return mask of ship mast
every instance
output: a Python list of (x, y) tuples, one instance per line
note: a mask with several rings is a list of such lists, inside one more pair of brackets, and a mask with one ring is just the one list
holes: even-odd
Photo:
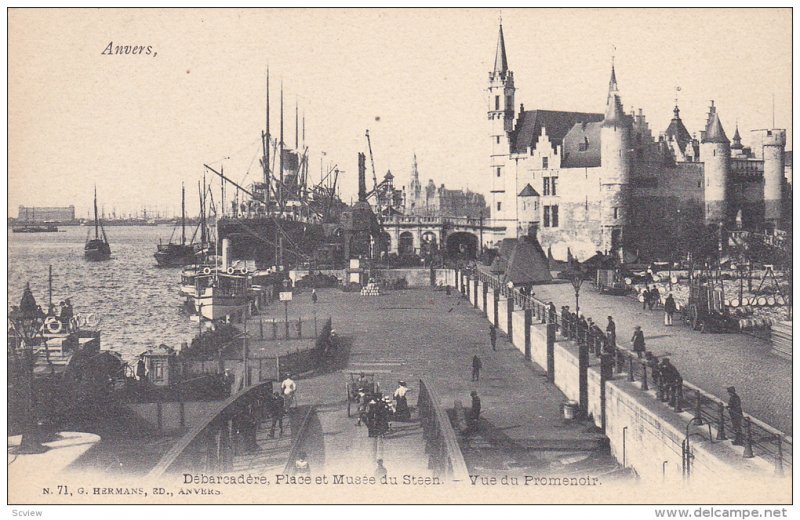
[(270, 191), (271, 190), (270, 157), (271, 138), (270, 133), (270, 93), (269, 68), (267, 68), (266, 85), (266, 133), (262, 134), (263, 156), (263, 172), (265, 187), (265, 202), (267, 211), (269, 211)]
[(95, 231), (95, 238), (99, 240), (99, 231), (98, 218), (97, 201), (96, 190), (96, 186), (95, 184), (94, 191), (94, 209)]
[(185, 224), (185, 187), (182, 181), (182, 215), (181, 219), (182, 227), (182, 240), (181, 245), (185, 245), (186, 241)]

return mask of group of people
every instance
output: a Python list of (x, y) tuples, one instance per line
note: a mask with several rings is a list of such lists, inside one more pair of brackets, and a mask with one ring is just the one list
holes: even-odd
[[(642, 293), (642, 308), (643, 310), (647, 309), (652, 310), (660, 305), (661, 296), (657, 287), (654, 285), (650, 287), (646, 286), (645, 287)], [(672, 294), (669, 293), (664, 302), (664, 313), (665, 311), (664, 324), (667, 326), (672, 326), (674, 313), (677, 311), (677, 305)]]
[(390, 432), (392, 421), (405, 422), (410, 421), (410, 410), (407, 395), (410, 390), (406, 382), (402, 380), (398, 381), (398, 387), (391, 396), (385, 395), (376, 389), (374, 385), (366, 378), (365, 374), (361, 373), (355, 383), (356, 392), (355, 399), (358, 404), (358, 418), (355, 426), (367, 425), (369, 437), (375, 437), (384, 436)]

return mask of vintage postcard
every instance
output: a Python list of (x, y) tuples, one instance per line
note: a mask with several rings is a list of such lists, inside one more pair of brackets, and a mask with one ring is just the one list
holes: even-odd
[(727, 516), (746, 503), (762, 516), (785, 516), (792, 499), (793, 452), (792, 387), (792, 9), (731, 9), (38, 9), (10, 8), (8, 15), (8, 308), (7, 375), (8, 503), (17, 506), (72, 504), (680, 504), (689, 516)]

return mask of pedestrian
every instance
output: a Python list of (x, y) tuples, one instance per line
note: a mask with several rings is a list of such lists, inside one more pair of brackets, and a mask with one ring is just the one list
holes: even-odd
[(664, 307), (665, 313), (665, 326), (673, 326), (673, 316), (677, 308), (675, 301), (671, 293), (667, 297), (665, 301)]
[(582, 312), (579, 312), (578, 315), (577, 329), (577, 333), (578, 343), (581, 344), (585, 343), (588, 329), (588, 324)]
[(492, 323), (489, 327), (490, 343), (491, 341), (492, 350), (494, 351), (498, 350), (496, 348), (497, 333), (496, 328)]
[(409, 390), (405, 381), (400, 380), (398, 383), (398, 387), (393, 394), (393, 398), (396, 403), (394, 415), (394, 419), (401, 422), (405, 422), (410, 421), (410, 410), (408, 406), (406, 394)]
[(235, 381), (235, 377), (230, 370), (226, 368), (224, 372), (223, 380), (226, 388), (230, 394), (234, 391), (232, 387)]
[(561, 311), (561, 332), (562, 336), (567, 337), (568, 335), (568, 326), (570, 313), (569, 306), (562, 306)]
[(727, 388), (729, 399), (727, 407), (731, 418), (732, 427), (735, 437), (732, 444), (735, 445), (740, 446), (744, 444), (743, 440), (742, 427), (743, 413), (740, 399), (733, 386)]
[(298, 458), (295, 462), (294, 469), (295, 475), (306, 475), (310, 474), (310, 467), (309, 463), (307, 459), (307, 454), (304, 452), (300, 452)]
[(653, 356), (651, 352), (647, 352), (646, 356), (647, 360), (646, 364), (651, 370), (651, 380), (652, 384), (656, 389), (657, 397), (659, 397), (660, 387), (660, 369), (658, 357), (654, 355)]
[(551, 300), (548, 305), (548, 323), (555, 323), (556, 321), (556, 310), (555, 306)]
[(649, 310), (653, 310), (654, 306), (657, 307), (660, 301), (660, 294), (656, 286), (653, 285), (650, 290), (649, 295)]
[(448, 283), (446, 286), (446, 295), (449, 296), (451, 295), (451, 287)]
[(480, 371), (482, 367), (482, 363), (478, 355), (474, 355), (472, 362), (472, 381), (479, 381)]
[(136, 376), (140, 383), (144, 383), (146, 376), (146, 367), (144, 359), (144, 355), (140, 355), (138, 362), (137, 360)]
[(608, 345), (611, 347), (615, 347), (617, 344), (617, 325), (614, 321), (614, 317), (608, 316), (608, 324), (606, 324), (606, 336), (608, 339)]
[(477, 391), (472, 390), (471, 394), (472, 404), (470, 414), (470, 422), (469, 427), (471, 431), (476, 431), (478, 428), (481, 410), (481, 401), (478, 395)]
[(318, 297), (315, 288), (312, 288), (312, 289), (311, 295), (312, 303), (316, 304), (318, 300)]
[(642, 309), (646, 311), (649, 302), (650, 296), (649, 290), (647, 286), (646, 285), (640, 297), (643, 305)]
[(645, 350), (645, 338), (640, 326), (636, 325), (635, 328), (634, 333), (631, 339), (632, 347), (634, 352), (636, 352), (638, 358), (642, 359), (642, 355)]
[(285, 406), (286, 410), (292, 407), (294, 403), (294, 399), (296, 391), (296, 384), (291, 378), (291, 374), (287, 373), (285, 378), (281, 385), (281, 389), (283, 394), (283, 398), (285, 402)]
[(279, 436), (282, 436), (283, 432), (283, 418), (285, 414), (285, 405), (283, 396), (277, 391), (275, 391), (270, 402), (270, 418), (271, 416), (270, 438), (274, 438), (276, 426), (279, 426)]
[(387, 475), (387, 469), (385, 468), (383, 459), (377, 459), (376, 463), (377, 465), (374, 475), (375, 479), (380, 479), (386, 477)]

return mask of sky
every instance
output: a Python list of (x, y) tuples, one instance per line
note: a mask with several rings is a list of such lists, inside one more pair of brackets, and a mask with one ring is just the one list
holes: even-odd
[[(509, 66), (515, 75), (517, 107), (603, 113), (613, 55), (625, 111), (642, 108), (655, 135), (668, 127), (678, 85), (681, 115), (690, 133), (702, 130), (710, 100), (714, 100), (728, 136), (732, 137), (737, 120), (746, 145), (750, 129), (772, 127), (774, 95), (774, 126), (791, 130), (791, 9), (699, 10), (682, 8), (671, 10), (595, 9), (441, 9), (430, 10), (292, 9), (257, 10), (161, 9), (10, 10), (9, 23), (9, 216), (16, 216), (18, 205), (55, 206), (75, 205), (78, 217), (87, 217), (95, 184), (105, 214), (141, 211), (179, 212), (181, 182), (187, 184), (187, 211), (197, 213), (197, 183), (207, 162), (244, 184), (260, 179), (260, 133), (265, 127), (265, 79), (268, 66), (271, 78), (271, 133), (279, 133), (279, 95), (282, 81), (285, 100), (285, 142), (293, 147), (295, 103), (304, 115), (311, 179), (319, 179), (320, 166), (339, 166), (342, 195), (347, 202), (357, 191), (357, 152), (367, 152), (365, 130), (369, 128), (378, 178), (391, 168), (397, 183), (407, 183), (415, 153), (422, 180), (488, 194), (491, 179), (488, 164), (487, 84), (497, 44), (498, 21), (502, 16)], [(102, 55), (108, 43), (151, 47), (151, 54)]]

